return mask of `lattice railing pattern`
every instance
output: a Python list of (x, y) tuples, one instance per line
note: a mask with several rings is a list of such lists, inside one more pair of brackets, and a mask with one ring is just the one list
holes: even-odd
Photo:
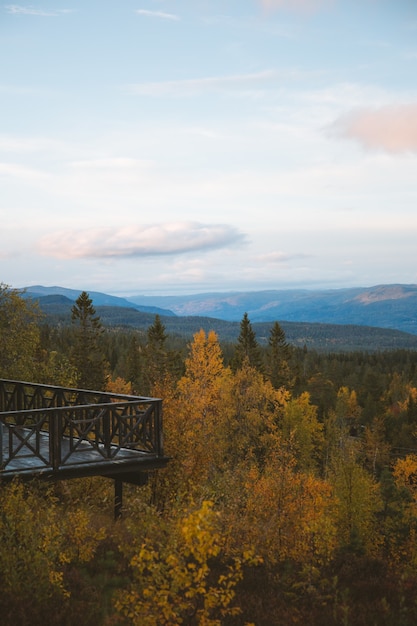
[(20, 381), (0, 380), (0, 434), (3, 438), (1, 449), (0, 469), (4, 472), (15, 467), (18, 460), (24, 457), (35, 459), (36, 463), (48, 468), (57, 469), (73, 464), (96, 463), (99, 458), (117, 460), (127, 449), (163, 457), (162, 432), (162, 401), (157, 399), (35, 384)]

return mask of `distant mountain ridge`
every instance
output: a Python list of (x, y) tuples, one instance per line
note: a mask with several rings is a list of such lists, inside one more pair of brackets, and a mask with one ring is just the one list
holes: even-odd
[(348, 324), (397, 329), (417, 335), (417, 285), (395, 285), (382, 285), (366, 288), (348, 288), (325, 290), (310, 290), (304, 289), (272, 290), (255, 292), (211, 293), (183, 296), (133, 296), (125, 299), (136, 304), (157, 306), (168, 308), (176, 314), (181, 316), (198, 315), (214, 317), (230, 321), (239, 321), (246, 311), (252, 322), (264, 322), (278, 320), (301, 322), (316, 322), (330, 324)]
[[(24, 297), (28, 297), (37, 300), (42, 299), (45, 305), (48, 301), (45, 298), (49, 299), (49, 303), (66, 304), (64, 298), (73, 302), (77, 299), (82, 291), (55, 286), (48, 287), (36, 285), (35, 286), (25, 287), (23, 291)], [(145, 305), (137, 304), (124, 298), (119, 297), (99, 292), (89, 291), (88, 293), (93, 302), (94, 306), (111, 306), (127, 308), (131, 308), (139, 311), (167, 316), (175, 315), (172, 311), (160, 308), (154, 305)]]
[[(309, 292), (305, 289), (286, 292), (273, 291), (232, 294), (202, 294), (191, 296), (144, 297), (145, 304), (136, 304), (128, 299), (95, 292), (89, 292), (98, 315), (106, 327), (133, 328), (144, 334), (154, 321), (156, 312), (160, 315), (168, 333), (188, 339), (201, 329), (207, 331), (214, 330), (223, 342), (236, 342), (240, 328), (240, 322), (244, 312), (248, 311), (257, 337), (261, 345), (267, 344), (273, 321), (279, 321), (291, 345), (330, 352), (339, 351), (379, 351), (399, 349), (417, 350), (417, 334), (396, 329), (389, 325), (378, 328), (374, 319), (365, 323), (354, 324), (350, 317), (347, 323), (341, 323), (342, 313), (334, 322), (294, 321), (308, 313), (319, 318), (323, 313), (322, 292)], [(25, 288), (24, 297), (35, 299), (45, 315), (45, 320), (50, 324), (71, 324), (71, 307), (81, 292), (60, 287), (44, 287), (36, 286)], [(369, 290), (349, 290), (348, 298), (340, 292), (331, 292), (334, 296), (332, 314), (336, 315), (338, 305), (343, 313), (343, 308), (353, 300), (372, 312), (372, 307), (389, 302), (392, 310), (393, 303), (406, 301), (412, 303), (415, 289), (397, 288), (384, 290), (383, 286)], [(217, 315), (187, 315), (186, 311), (197, 310), (202, 313), (215, 307)], [(293, 305), (293, 320), (288, 320), (291, 301)], [(282, 314), (282, 304), (287, 306), (287, 320)], [(155, 304), (163, 304), (172, 307), (168, 309)], [(184, 315), (176, 314), (172, 308), (179, 312), (184, 311)], [(406, 318), (409, 325), (411, 318)]]
[[(93, 291), (89, 292), (95, 306), (106, 306), (132, 308), (139, 311), (167, 316), (200, 316), (235, 322), (240, 321), (246, 311), (252, 323), (279, 321), (369, 326), (394, 329), (417, 335), (417, 285), (392, 284), (365, 288), (348, 288), (324, 290), (291, 289), (248, 292), (208, 293), (172, 296), (144, 296), (140, 295), (123, 298)], [(81, 291), (57, 287), (30, 286), (26, 288), (26, 296), (38, 299), (45, 296), (60, 295), (75, 301)]]

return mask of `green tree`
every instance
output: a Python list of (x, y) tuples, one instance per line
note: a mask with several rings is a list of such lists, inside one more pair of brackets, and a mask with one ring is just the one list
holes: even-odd
[(71, 310), (71, 317), (75, 330), (74, 343), (71, 356), (71, 360), (78, 372), (78, 385), (82, 388), (103, 389), (105, 383), (106, 365), (102, 350), (100, 344), (100, 338), (103, 331), (102, 325), (99, 317), (87, 292), (83, 291), (77, 299)]
[(234, 355), (232, 361), (232, 366), (234, 371), (240, 369), (245, 361), (252, 367), (260, 371), (262, 370), (262, 362), (261, 355), (255, 332), (250, 321), (247, 313), (245, 312), (240, 324), (240, 333), (238, 337)]
[(133, 334), (130, 341), (125, 361), (125, 366), (124, 377), (131, 382), (134, 393), (138, 393), (142, 394), (145, 393), (143, 386), (142, 350), (142, 347), (137, 338), (136, 334)]
[(156, 313), (154, 323), (147, 329), (147, 344), (145, 350), (145, 360), (144, 377), (146, 388), (146, 392), (151, 393), (157, 381), (164, 380), (168, 372), (168, 367), (169, 357), (166, 346), (167, 335), (165, 331), (165, 327), (161, 320), (160, 316)]
[(277, 389), (280, 387), (290, 388), (292, 385), (292, 377), (289, 365), (289, 360), (291, 356), (291, 346), (287, 343), (285, 334), (279, 323), (276, 321), (271, 329), (268, 343), (267, 362), (267, 372), (272, 385)]
[(31, 300), (22, 298), (20, 292), (0, 283), (0, 376), (5, 378), (18, 379), (33, 381), (38, 380), (38, 365), (40, 338), (40, 333), (38, 324), (40, 317), (40, 313), (36, 304)]

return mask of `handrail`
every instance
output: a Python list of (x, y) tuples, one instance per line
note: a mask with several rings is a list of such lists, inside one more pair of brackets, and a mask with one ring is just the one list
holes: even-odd
[(9, 471), (16, 471), (16, 462), (24, 457), (29, 457), (42, 468), (57, 470), (72, 465), (95, 463), (105, 460), (123, 458), (134, 453), (163, 457), (162, 426), (162, 399), (80, 389), (68, 388), (17, 381), (0, 379), (0, 435), (4, 436), (1, 447), (0, 474)]

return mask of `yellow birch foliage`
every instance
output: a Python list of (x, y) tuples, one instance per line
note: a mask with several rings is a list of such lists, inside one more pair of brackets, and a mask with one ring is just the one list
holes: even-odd
[(397, 487), (402, 487), (407, 489), (412, 496), (414, 502), (417, 502), (417, 455), (412, 454), (407, 456), (403, 459), (398, 459), (394, 465), (393, 472), (394, 477)]
[(283, 436), (290, 444), (293, 452), (297, 459), (297, 464), (300, 469), (311, 470), (317, 467), (324, 445), (323, 424), (318, 421), (317, 414), (317, 407), (310, 403), (310, 394), (306, 392), (296, 398), (292, 398), (284, 405), (282, 424), (282, 430)]
[(215, 420), (219, 413), (218, 401), (221, 389), (221, 380), (225, 371), (221, 349), (215, 332), (211, 331), (206, 335), (203, 329), (194, 335), (194, 339), (190, 347), (190, 352), (185, 361), (185, 374), (178, 383), (178, 389), (184, 402), (192, 412), (190, 418), (193, 425), (197, 422), (203, 429), (210, 430), (211, 423)]
[(278, 425), (282, 416), (282, 409), (289, 398), (289, 393), (282, 388), (276, 390), (269, 381), (265, 380), (260, 372), (249, 364), (246, 360), (230, 381), (227, 395), (224, 401), (223, 412), (228, 417), (224, 421), (224, 438), (227, 454), (227, 461), (230, 467), (241, 465), (243, 461), (263, 464), (267, 455), (270, 454), (275, 445), (278, 434)]
[(343, 385), (339, 390), (337, 394), (336, 406), (335, 411), (338, 424), (347, 428), (348, 429), (354, 428), (358, 426), (360, 416), (362, 410), (358, 403), (356, 392)]
[(108, 377), (106, 382), (105, 391), (117, 394), (121, 394), (132, 395), (133, 391), (131, 382), (126, 380), (121, 377), (116, 377), (114, 380), (110, 377)]
[(43, 499), (17, 481), (1, 489), (0, 532), (0, 579), (3, 597), (9, 597), (13, 603), (18, 589), (39, 607), (56, 595), (63, 598), (68, 595), (63, 583), (62, 561), (60, 557), (64, 541), (58, 522), (58, 512), (56, 503), (49, 492)]
[(174, 456), (174, 461), (181, 465), (181, 483), (178, 487), (189, 491), (204, 484), (210, 475), (221, 463), (223, 443), (225, 434), (223, 426), (224, 416), (224, 390), (231, 373), (223, 364), (223, 359), (216, 333), (210, 331), (207, 336), (201, 329), (194, 337), (186, 363), (185, 375), (178, 382), (176, 399), (173, 404), (174, 411), (164, 403), (165, 427), (167, 447), (167, 454)]
[(241, 512), (240, 518), (235, 520), (238, 530), (236, 536), (247, 545), (252, 545), (256, 552), (271, 564), (289, 559), (304, 565), (318, 565), (328, 561), (331, 557), (336, 544), (336, 530), (334, 522), (332, 489), (328, 482), (317, 478), (308, 473), (297, 471), (295, 459), (287, 452), (283, 451), (281, 455), (269, 460), (265, 469), (262, 473), (254, 466), (248, 476), (246, 487), (247, 498), (245, 510)]
[(382, 502), (379, 484), (359, 463), (357, 459), (358, 451), (356, 443), (345, 440), (337, 456), (334, 457), (329, 475), (329, 480), (333, 486), (337, 504), (337, 511), (336, 518), (338, 529), (339, 542), (343, 547), (354, 543), (360, 546), (369, 554), (376, 554), (380, 546), (382, 539), (376, 515), (382, 508)]
[(406, 562), (411, 563), (415, 568), (417, 565), (417, 455), (411, 454), (402, 459), (398, 459), (394, 465), (393, 470), (393, 474), (396, 486), (410, 495), (408, 498), (403, 498), (404, 505), (403, 514), (403, 519), (405, 526), (408, 530), (407, 534), (404, 538), (404, 531), (402, 535), (401, 547), (394, 556), (403, 563)]
[(20, 602), (19, 611), (32, 611), (51, 610), (53, 600), (61, 604), (69, 595), (65, 579), (66, 566), (70, 563), (84, 563), (91, 560), (100, 542), (105, 535), (104, 529), (94, 529), (90, 515), (81, 509), (65, 512), (50, 490), (35, 484), (26, 485), (14, 481), (11, 485), (3, 486), (0, 492), (0, 582), (2, 590), (0, 606), (5, 602), (11, 607), (16, 602)]
[(93, 557), (99, 545), (106, 538), (106, 531), (104, 527), (95, 528), (92, 522), (91, 515), (86, 511), (82, 509), (76, 509), (72, 511), (68, 511), (64, 519), (64, 528), (62, 530), (66, 536), (65, 546), (62, 551), (61, 558), (62, 562), (76, 562), (85, 563), (90, 561)]
[(223, 539), (219, 529), (219, 518), (210, 501), (204, 501), (199, 509), (192, 511), (177, 521), (176, 527), (167, 537), (167, 545), (154, 546), (151, 540), (144, 541), (138, 553), (130, 561), (135, 581), (128, 590), (118, 593), (115, 602), (116, 610), (134, 626), (177, 626), (183, 624), (197, 624), (201, 626), (221, 626), (225, 617), (240, 614), (240, 609), (234, 603), (236, 585), (243, 577), (242, 564), (255, 561), (250, 553), (244, 554), (226, 567), (220, 565), (222, 552)]

